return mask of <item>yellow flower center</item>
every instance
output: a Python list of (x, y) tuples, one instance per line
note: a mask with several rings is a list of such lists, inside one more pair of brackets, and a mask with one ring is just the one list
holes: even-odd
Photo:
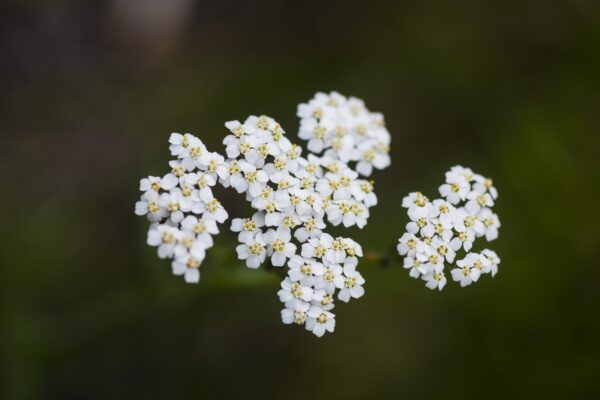
[(207, 229), (206, 224), (202, 219), (195, 224), (193, 228), (193, 232), (197, 234), (201, 234), (205, 232), (206, 232)]
[(259, 255), (264, 251), (264, 247), (262, 244), (258, 243), (254, 243), (248, 247), (252, 255), (258, 256)]

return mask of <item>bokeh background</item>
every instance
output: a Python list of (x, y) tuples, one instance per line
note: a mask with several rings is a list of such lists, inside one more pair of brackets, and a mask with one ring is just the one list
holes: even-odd
[[(600, 333), (598, 204), (600, 199), (600, 4), (596, 1), (404, 1), (390, 2), (130, 0), (94, 1), (57, 0), (48, 1), (5, 1), (0, 7), (0, 96), (2, 195), (0, 306), (0, 399), (346, 398), (466, 399), (555, 398), (591, 399), (600, 397)], [(278, 279), (266, 270), (250, 271), (234, 258), (234, 237), (225, 229), (203, 267), (201, 285), (187, 285), (145, 245), (147, 222), (132, 213), (140, 177), (164, 173), (169, 159), (167, 140), (171, 131), (190, 131), (200, 136), (212, 149), (222, 151), (223, 121), (263, 112), (279, 120), (293, 138), (297, 129), (296, 106), (318, 91), (336, 90), (365, 99), (370, 110), (383, 112), (393, 137), (393, 167), (375, 175), (380, 202), (366, 229), (345, 232), (371, 251), (386, 252), (401, 234), (407, 217), (399, 206), (402, 195), (415, 189), (434, 195), (447, 167), (461, 163), (493, 178), (501, 194), (496, 209), (503, 224), (500, 237), (492, 246), (502, 258), (499, 275), (462, 290), (452, 283), (441, 293), (431, 292), (394, 262), (386, 267), (364, 264), (367, 296), (337, 308), (337, 332), (322, 339), (279, 322)], [(222, 189), (218, 194), (234, 217), (246, 214), (243, 198)]]

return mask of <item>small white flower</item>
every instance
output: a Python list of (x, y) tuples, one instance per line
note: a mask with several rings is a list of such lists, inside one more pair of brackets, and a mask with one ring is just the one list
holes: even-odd
[(153, 191), (148, 191), (143, 194), (140, 201), (136, 202), (135, 209), (135, 213), (140, 216), (147, 215), (148, 219), (153, 222), (158, 222), (170, 215), (169, 211), (161, 203), (159, 194)]
[(356, 180), (352, 182), (351, 192), (355, 199), (363, 203), (367, 207), (371, 207), (377, 205), (377, 197), (373, 191), (373, 182), (362, 180)]
[(456, 205), (461, 201), (465, 200), (470, 191), (471, 186), (467, 180), (463, 175), (455, 174), (448, 177), (445, 184), (441, 185), (439, 189), (440, 194), (448, 200), (452, 204)]
[(303, 243), (310, 239), (312, 239), (320, 237), (322, 233), (322, 228), (323, 230), (326, 226), (322, 220), (322, 218), (309, 217), (303, 222), (302, 226), (295, 230), (294, 236), (299, 242)]
[(494, 241), (498, 236), (498, 230), (500, 226), (500, 222), (498, 216), (491, 211), (491, 209), (485, 208), (480, 211), (477, 217), (479, 221), (481, 221), (484, 227), (485, 231), (485, 236), (488, 241)]
[(204, 255), (200, 256), (193, 254), (186, 254), (182, 256), (177, 258), (172, 264), (172, 268), (173, 274), (178, 276), (183, 275), (186, 282), (189, 283), (198, 283), (200, 279), (200, 273), (199, 268), (204, 257)]
[(343, 273), (343, 267), (337, 264), (333, 264), (331, 265), (325, 266), (323, 274), (321, 277), (316, 277), (314, 285), (315, 289), (320, 289), (324, 290), (328, 294), (333, 294), (336, 288), (335, 283), (335, 279)]
[(286, 324), (290, 324), (294, 323), (300, 325), (304, 324), (307, 318), (307, 313), (311, 305), (307, 302), (301, 301), (294, 301), (292, 302), (286, 302), (286, 307), (281, 312), (282, 322)]
[(184, 196), (179, 188), (176, 188), (167, 193), (163, 193), (160, 198), (159, 203), (161, 207), (166, 208), (170, 215), (170, 219), (175, 223), (180, 222), (184, 217), (184, 212), (190, 212), (192, 204), (192, 200)]
[(198, 187), (198, 197), (201, 201), (205, 202), (209, 202), (214, 196), (211, 187), (215, 186), (216, 180), (212, 175), (201, 172), (185, 174), (182, 178), (187, 185), (191, 185), (193, 187)]
[(333, 313), (324, 310), (320, 307), (312, 305), (307, 313), (308, 317), (306, 321), (306, 329), (314, 333), (318, 337), (323, 336), (326, 331), (333, 332), (335, 328), (335, 316)]
[(246, 260), (247, 267), (254, 269), (258, 268), (265, 260), (267, 255), (266, 244), (261, 233), (257, 232), (253, 237), (241, 244), (236, 247), (236, 251), (240, 260)]
[(257, 170), (255, 166), (249, 163), (241, 161), (239, 165), (242, 172), (231, 175), (230, 180), (231, 185), (235, 188), (238, 193), (248, 192), (252, 197), (258, 196), (266, 186), (268, 179), (267, 174), (261, 170)]
[(182, 233), (177, 228), (162, 224), (153, 224), (148, 232), (147, 239), (147, 244), (151, 246), (158, 247), (158, 256), (163, 259), (173, 256), (175, 248)]
[(218, 199), (214, 198), (205, 204), (204, 218), (208, 220), (214, 220), (218, 222), (218, 223), (222, 223), (228, 218), (228, 214), (221, 204)]
[(442, 272), (433, 272), (433, 273), (426, 275), (424, 278), (426, 282), (426, 287), (427, 287), (432, 290), (437, 289), (441, 291), (443, 289), (447, 282), (447, 280), (444, 273)]
[(465, 258), (456, 262), (456, 265), (460, 268), (456, 268), (451, 271), (453, 280), (459, 282), (460, 282), (461, 287), (465, 287), (478, 280), (484, 267), (484, 263), (488, 263), (489, 261), (477, 253), (469, 253)]
[(481, 254), (485, 257), (486, 257), (489, 262), (489, 268), (485, 269), (484, 270), (485, 273), (490, 273), (493, 277), (497, 274), (498, 270), (498, 265), (499, 265), (501, 261), (497, 254), (493, 251), (488, 249), (484, 249)]
[(287, 259), (294, 256), (296, 249), (296, 245), (290, 243), (291, 233), (289, 229), (281, 226), (275, 230), (271, 229), (264, 234), (264, 240), (269, 245), (268, 250), (268, 255), (271, 256), (271, 262), (273, 266), (280, 267), (284, 265)]
[(498, 198), (498, 194), (497, 189), (493, 186), (493, 182), (490, 178), (486, 178), (480, 175), (476, 174), (474, 178), (475, 183), (473, 185), (473, 189), (481, 193), (485, 193), (486, 191), (491, 195), (492, 199), (496, 200)]
[(204, 245), (204, 248), (207, 249), (213, 246), (213, 241), (212, 236), (218, 234), (219, 230), (215, 221), (213, 220), (207, 220), (203, 218), (198, 218), (194, 216), (188, 216), (182, 220), (181, 225), (182, 231), (194, 234), (195, 236), (195, 240)]
[(289, 278), (285, 278), (281, 284), (281, 289), (278, 293), (280, 300), (285, 303), (291, 300), (301, 300), (307, 302), (311, 301), (313, 294), (313, 289), (307, 286), (303, 286), (300, 282), (294, 282)]
[(348, 302), (352, 296), (352, 298), (358, 298), (364, 295), (364, 289), (362, 286), (365, 282), (364, 278), (352, 267), (344, 267), (344, 275), (339, 275), (334, 279), (334, 283), (340, 290), (338, 294), (338, 298), (343, 301)]
[(321, 277), (325, 270), (324, 265), (312, 259), (307, 259), (300, 256), (294, 256), (289, 259), (288, 265), (290, 269), (288, 273), (289, 277), (292, 281), (298, 281), (305, 286), (313, 286), (316, 277)]
[(243, 124), (236, 120), (232, 120), (225, 123), (226, 128), (229, 129), (235, 138), (240, 138), (247, 134), (251, 134), (255, 132), (255, 127), (249, 124), (245, 123)]
[(405, 255), (414, 256), (418, 251), (422, 251), (424, 244), (418, 237), (413, 234), (407, 232), (402, 235), (397, 246), (398, 253), (403, 256)]
[(265, 224), (265, 218), (264, 213), (260, 212), (256, 212), (251, 218), (237, 218), (232, 220), (231, 229), (234, 232), (239, 232), (238, 239), (241, 242), (246, 242), (252, 238), (256, 232), (260, 230)]
[(427, 245), (423, 247), (421, 252), (417, 253), (417, 258), (421, 263), (419, 270), (421, 274), (426, 275), (435, 272), (439, 272), (443, 271), (444, 267), (445, 256), (443, 256), (439, 253), (437, 248), (433, 245)]
[(486, 193), (482, 193), (473, 189), (467, 196), (468, 201), (465, 206), (466, 210), (472, 215), (476, 214), (483, 208), (488, 207), (492, 207), (494, 204), (493, 200), (490, 194)]
[(405, 269), (409, 269), (409, 276), (413, 278), (417, 278), (421, 276), (421, 270), (422, 264), (420, 260), (416, 258), (416, 254), (414, 255), (409, 255), (404, 258), (403, 265)]
[(140, 180), (140, 191), (146, 192), (151, 191), (158, 193), (162, 190), (168, 191), (174, 188), (179, 182), (176, 176), (172, 174), (166, 174), (163, 178), (151, 176), (147, 178)]
[(328, 293), (324, 290), (315, 290), (313, 294), (313, 298), (311, 304), (319, 307), (324, 310), (329, 311), (335, 307), (333, 295)]

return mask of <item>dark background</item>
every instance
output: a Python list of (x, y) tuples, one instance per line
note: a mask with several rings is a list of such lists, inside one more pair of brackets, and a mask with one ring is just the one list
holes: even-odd
[[(8, 1), (0, 6), (0, 96), (2, 196), (0, 304), (1, 399), (341, 398), (476, 399), (553, 398), (591, 399), (600, 397), (599, 284), (600, 5), (597, 1), (406, 1), (390, 2), (129, 0), (40, 2)], [(375, 175), (380, 202), (365, 229), (345, 231), (369, 250), (385, 252), (401, 234), (407, 218), (399, 203), (405, 192), (420, 190), (434, 196), (447, 168), (460, 163), (494, 179), (501, 195), (495, 209), (503, 222), (499, 239), (491, 245), (502, 258), (499, 275), (462, 290), (453, 282), (441, 293), (431, 292), (395, 263), (386, 268), (363, 264), (367, 292), (364, 298), (336, 308), (337, 332), (322, 339), (279, 322), (278, 279), (266, 270), (251, 271), (235, 258), (232, 235), (226, 228), (203, 266), (200, 285), (187, 285), (144, 243), (148, 223), (132, 213), (140, 177), (165, 173), (169, 156), (167, 140), (171, 131), (191, 131), (222, 153), (223, 121), (263, 112), (279, 120), (293, 139), (298, 126), (295, 107), (318, 91), (336, 90), (363, 98), (371, 110), (383, 112), (393, 137), (392, 167)], [(233, 216), (245, 215), (244, 199), (223, 189), (218, 193)]]

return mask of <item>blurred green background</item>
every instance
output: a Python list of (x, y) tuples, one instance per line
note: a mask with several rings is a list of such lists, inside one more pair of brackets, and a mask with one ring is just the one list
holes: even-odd
[[(600, 4), (596, 1), (407, 1), (389, 2), (129, 0), (97, 1), (58, 0), (49, 2), (5, 1), (0, 7), (1, 166), (3, 170), (0, 299), (0, 399), (342, 398), (471, 399), (552, 398), (600, 399), (600, 333), (598, 204), (600, 199)], [(320, 340), (306, 331), (280, 323), (277, 278), (266, 270), (250, 271), (235, 259), (233, 235), (224, 229), (203, 267), (200, 285), (186, 285), (145, 243), (147, 222), (132, 213), (140, 177), (165, 173), (169, 157), (167, 139), (171, 131), (189, 131), (201, 137), (213, 150), (223, 151), (224, 121), (262, 112), (278, 119), (293, 138), (297, 129), (296, 106), (320, 90), (362, 97), (371, 110), (383, 112), (393, 137), (392, 167), (375, 175), (380, 202), (365, 229), (345, 231), (369, 250), (386, 251), (402, 233), (406, 218), (400, 203), (403, 194), (417, 189), (434, 196), (447, 168), (460, 163), (493, 178), (501, 194), (496, 209), (502, 221), (500, 237), (492, 246), (502, 258), (499, 275), (462, 290), (451, 283), (442, 293), (431, 292), (396, 264), (384, 268), (363, 264), (367, 296), (336, 308), (337, 332)], [(247, 214), (244, 199), (224, 189), (218, 193), (233, 217)]]

